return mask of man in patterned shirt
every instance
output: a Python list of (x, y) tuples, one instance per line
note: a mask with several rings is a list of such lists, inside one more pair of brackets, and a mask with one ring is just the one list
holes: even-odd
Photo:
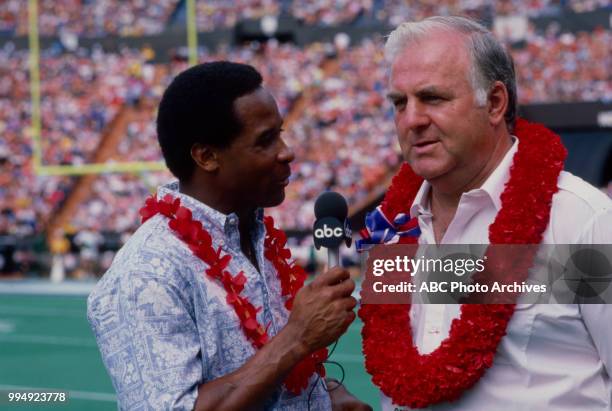
[(259, 310), (256, 321), (266, 326), (270, 340), (257, 351), (244, 332), (236, 312), (226, 300), (228, 294), (220, 283), (205, 274), (208, 267), (171, 229), (165, 216), (158, 214), (146, 221), (118, 253), (112, 265), (88, 298), (88, 316), (105, 364), (115, 387), (120, 409), (273, 410), (372, 410), (341, 387), (328, 393), (324, 382), (312, 374), (307, 388), (298, 395), (291, 394), (282, 384), (288, 374), (301, 360), (338, 339), (354, 319), (355, 299), (350, 296), (355, 286), (346, 270), (334, 267), (297, 292), (291, 313), (287, 310), (275, 266), (264, 255), (265, 230), (262, 208), (276, 206), (283, 201), (294, 155), (281, 138), (282, 120), (273, 97), (262, 85), (261, 75), (251, 66), (227, 62), (215, 62), (195, 66), (178, 75), (165, 92), (160, 104), (157, 121), (159, 141), (167, 166), (179, 181), (159, 188), (158, 199), (168, 195), (178, 199), (210, 235), (214, 249), (221, 248), (231, 259), (226, 270), (235, 275), (242, 271), (247, 280), (242, 293)]

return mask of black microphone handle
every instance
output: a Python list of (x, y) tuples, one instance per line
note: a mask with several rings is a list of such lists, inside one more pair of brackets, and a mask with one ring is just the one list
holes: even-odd
[(328, 248), (328, 270), (334, 267), (339, 266), (341, 267), (340, 256), (340, 249), (339, 247), (335, 247), (333, 248)]

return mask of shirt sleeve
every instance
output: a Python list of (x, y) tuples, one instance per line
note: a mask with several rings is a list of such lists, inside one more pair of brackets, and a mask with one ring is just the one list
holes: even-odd
[(599, 354), (599, 356), (606, 369), (608, 375), (612, 374), (612, 329), (609, 325), (612, 321), (612, 304), (583, 304), (580, 307), (584, 323), (588, 331)]
[[(600, 358), (606, 369), (608, 375), (612, 375), (612, 329), (609, 325), (612, 321), (612, 301), (608, 301), (611, 295), (610, 290), (605, 294), (606, 304), (581, 304), (580, 308), (585, 325), (599, 354)], [(584, 244), (612, 244), (612, 207), (595, 214), (591, 220), (585, 227), (580, 237), (579, 243)], [(612, 265), (612, 256), (610, 252), (612, 245), (601, 249), (606, 251), (608, 262)], [(612, 283), (607, 286), (612, 288)]]
[(202, 379), (201, 346), (186, 285), (170, 281), (171, 276), (145, 272), (137, 272), (121, 276), (120, 280), (100, 288), (90, 296), (88, 303), (88, 314), (104, 363), (117, 393), (118, 406), (122, 410), (191, 410), (195, 404), (198, 386)]

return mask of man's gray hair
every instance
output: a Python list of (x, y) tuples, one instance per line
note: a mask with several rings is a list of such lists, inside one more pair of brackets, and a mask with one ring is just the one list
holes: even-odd
[(469, 77), (476, 96), (476, 101), (481, 107), (486, 103), (488, 92), (495, 81), (501, 81), (505, 86), (508, 93), (508, 107), (505, 114), (505, 121), (509, 130), (513, 130), (517, 112), (517, 95), (514, 65), (511, 56), (495, 38), (492, 33), (479, 23), (464, 17), (454, 16), (433, 16), (418, 22), (406, 22), (401, 24), (389, 35), (385, 47), (385, 54), (388, 61), (393, 61), (409, 43), (416, 41), (435, 31), (447, 31), (463, 33), (467, 39), (466, 45), (472, 61)]

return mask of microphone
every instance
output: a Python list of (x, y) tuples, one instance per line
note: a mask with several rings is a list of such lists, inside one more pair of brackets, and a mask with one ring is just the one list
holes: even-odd
[(348, 246), (350, 246), (352, 239), (350, 227), (347, 220), (348, 210), (348, 206), (345, 198), (340, 193), (329, 191), (321, 194), (317, 199), (314, 206), (315, 218), (313, 229), (313, 234), (314, 244), (317, 250), (321, 247), (328, 248), (328, 269), (336, 266), (340, 266), (340, 255), (339, 248), (342, 241)]

